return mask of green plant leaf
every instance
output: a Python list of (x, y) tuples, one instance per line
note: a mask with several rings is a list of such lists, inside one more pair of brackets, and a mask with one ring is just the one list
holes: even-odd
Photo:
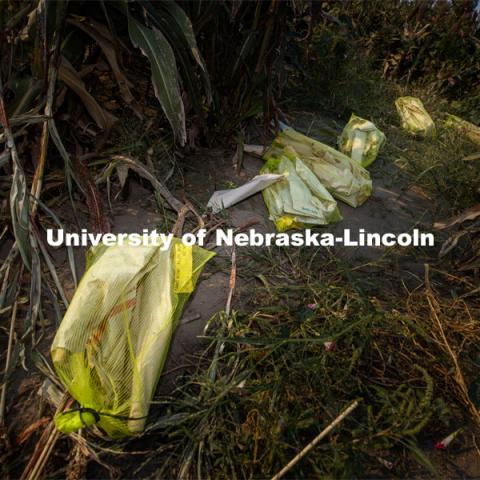
[(31, 261), (31, 257), (29, 235), (29, 206), (27, 198), (28, 192), (25, 174), (23, 169), (19, 161), (17, 154), (12, 152), (13, 176), (10, 194), (11, 215), (11, 219), (15, 238), (18, 244), (21, 255), (26, 266), (30, 269)]
[[(7, 114), (11, 117), (17, 116), (27, 112), (32, 108), (33, 102), (38, 94), (40, 93), (43, 87), (43, 81), (27, 77), (18, 77), (11, 80), (9, 86), (14, 95), (13, 101), (9, 102)], [(40, 109), (38, 106), (34, 109), (36, 114)]]
[(408, 448), (418, 462), (426, 468), (427, 468), (434, 478), (439, 478), (439, 473), (430, 460), (425, 454), (418, 446), (415, 441), (411, 440), (406, 440), (404, 441), (400, 440), (400, 442)]
[(29, 234), (30, 234), (29, 221), (29, 205), (27, 196), (28, 192), (27, 182), (24, 170), (19, 158), (15, 143), (14, 135), (11, 130), (4, 99), (4, 94), (3, 85), (0, 78), (0, 124), (3, 128), (6, 144), (6, 151), (10, 153), (12, 161), (13, 175), (10, 190), (10, 212), (12, 225), (14, 234), (20, 253), (27, 268), (30, 269), (31, 263), (31, 258)]
[[(185, 21), (177, 21), (170, 12), (171, 7), (168, 2), (162, 2), (158, 5), (165, 10), (159, 12), (149, 1), (142, 4), (152, 24), (162, 32), (169, 43), (174, 48), (174, 52), (184, 86), (189, 95), (193, 107), (201, 119), (205, 114), (202, 96), (205, 92), (207, 105), (211, 103), (212, 99), (210, 80), (203, 58), (200, 53), (197, 46), (193, 30), (188, 34), (183, 30), (191, 28), (190, 20), (182, 10)], [(200, 85), (195, 67), (197, 63), (200, 65), (200, 71), (203, 81)], [(186, 22), (184, 29), (181, 25)], [(183, 15), (177, 13), (177, 17)], [(196, 61), (192, 62), (192, 57)]]
[(208, 72), (203, 58), (197, 44), (195, 35), (191, 21), (182, 8), (178, 6), (176, 2), (171, 0), (159, 3), (161, 7), (168, 11), (174, 21), (177, 25), (179, 33), (181, 33), (187, 44), (191, 54), (200, 68), (207, 96), (207, 103), (211, 102), (212, 98), (210, 82)]
[(147, 28), (134, 19), (127, 11), (129, 35), (133, 45), (141, 50), (144, 55), (149, 59), (152, 71), (152, 81), (156, 95), (168, 120), (171, 125), (175, 135), (181, 145), (185, 145), (186, 139), (185, 114), (177, 77), (177, 70), (175, 58), (172, 48), (161, 32), (155, 28)]

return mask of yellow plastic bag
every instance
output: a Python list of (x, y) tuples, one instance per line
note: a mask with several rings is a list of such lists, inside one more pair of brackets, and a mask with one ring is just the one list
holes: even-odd
[(272, 145), (271, 150), (280, 149), (291, 146), (305, 165), (312, 170), (323, 186), (335, 197), (353, 207), (360, 206), (370, 195), (372, 191), (372, 183), (369, 172), (351, 158), (327, 145), (304, 135), (288, 127), (279, 133)]
[(273, 148), (267, 151), (264, 156), (266, 162), (260, 173), (284, 174), (284, 178), (264, 189), (262, 193), (270, 215), (270, 219), (275, 223), (277, 231), (282, 232), (290, 229), (303, 228), (307, 226), (322, 225), (341, 220), (341, 216), (335, 200), (312, 172), (300, 159), (292, 147), (286, 147), (282, 149)]
[(214, 254), (198, 247), (185, 246), (180, 240), (174, 239), (167, 250), (162, 251), (160, 246), (135, 246), (127, 244), (108, 247), (102, 246), (92, 249), (87, 259), (87, 269), (56, 334), (51, 350), (54, 367), (60, 379), (73, 398), (80, 404), (80, 408), (58, 414), (55, 420), (57, 428), (65, 434), (96, 423), (113, 439), (140, 433), (144, 429), (150, 403), (155, 391), (178, 319), (204, 265)]
[(396, 108), (401, 120), (401, 127), (414, 135), (425, 137), (435, 137), (436, 133), (436, 128), (432, 119), (424, 107), (423, 103), (418, 98), (407, 96), (405, 97), (399, 97), (395, 102)]
[(472, 142), (480, 146), (480, 127), (457, 116), (451, 114), (447, 114), (446, 117), (445, 126), (448, 128), (453, 128), (462, 134)]
[(352, 114), (349, 121), (345, 127), (341, 135), (338, 140), (338, 145), (341, 152), (349, 156), (354, 160), (365, 168), (373, 163), (386, 140), (384, 133), (377, 128), (372, 122)]

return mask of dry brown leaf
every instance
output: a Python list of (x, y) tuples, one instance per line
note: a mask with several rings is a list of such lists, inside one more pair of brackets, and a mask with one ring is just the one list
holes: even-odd
[(78, 73), (65, 57), (62, 57), (58, 72), (60, 80), (61, 80), (82, 99), (85, 107), (96, 123), (101, 130), (110, 130), (113, 124), (117, 119), (113, 115), (102, 108), (91, 94), (87, 91), (84, 83), (81, 79)]
[(110, 66), (119, 86), (121, 96), (129, 106), (135, 100), (130, 90), (134, 86), (120, 69), (114, 44), (114, 40), (111, 34), (105, 26), (88, 18), (84, 20), (80, 17), (75, 16), (75, 18), (69, 19), (68, 22), (80, 29), (95, 40), (102, 50)]
[(441, 229), (446, 229), (452, 227), (453, 225), (460, 224), (466, 221), (473, 220), (480, 216), (480, 203), (469, 208), (460, 214), (453, 217), (445, 222), (438, 222), (434, 224), (434, 228)]
[(469, 161), (480, 160), (480, 153), (476, 153), (476, 154), (469, 155), (462, 158), (463, 161)]
[(21, 445), (27, 441), (36, 430), (50, 422), (51, 418), (49, 417), (43, 417), (38, 420), (23, 430), (17, 437), (15, 442), (17, 445)]
[(455, 233), (448, 238), (442, 245), (441, 249), (439, 253), (439, 257), (443, 257), (444, 256), (457, 246), (458, 243), (461, 238), (469, 232), (465, 231), (461, 231)]

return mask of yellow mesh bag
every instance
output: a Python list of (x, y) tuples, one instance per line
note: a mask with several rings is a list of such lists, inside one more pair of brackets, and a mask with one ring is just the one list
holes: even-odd
[(405, 130), (414, 135), (422, 137), (436, 137), (436, 129), (435, 124), (425, 108), (421, 100), (415, 97), (405, 96), (396, 99), (395, 104), (396, 108), (401, 120), (401, 127)]
[(351, 158), (329, 146), (302, 134), (289, 127), (283, 129), (277, 136), (268, 151), (274, 152), (289, 146), (293, 148), (300, 159), (316, 176), (323, 186), (336, 198), (353, 207), (357, 207), (363, 204), (372, 193), (372, 183), (369, 172)]
[(51, 350), (54, 367), (63, 384), (75, 400), (80, 404), (80, 408), (58, 414), (55, 420), (57, 428), (65, 434), (96, 423), (113, 439), (140, 433), (144, 429), (150, 403), (160, 376), (172, 336), (184, 305), (193, 289), (204, 265), (215, 254), (195, 246), (187, 246), (175, 238), (165, 252), (158, 246), (117, 245), (109, 247), (102, 246), (92, 249), (87, 258), (87, 269), (56, 334)]
[(462, 134), (467, 138), (473, 143), (480, 145), (480, 127), (461, 118), (457, 116), (451, 114), (447, 114), (446, 119), (444, 123), (445, 127), (452, 128)]
[(338, 140), (339, 151), (349, 156), (363, 167), (366, 168), (374, 162), (379, 152), (386, 140), (384, 133), (377, 128), (375, 124), (367, 120), (352, 114), (349, 121), (343, 130)]
[(263, 197), (269, 212), (269, 217), (275, 224), (277, 231), (281, 232), (292, 229), (298, 229), (340, 221), (342, 217), (338, 209), (337, 203), (332, 196), (313, 173), (301, 160), (293, 148), (289, 146), (281, 149), (277, 148), (270, 148), (264, 155), (265, 164), (262, 168), (260, 173), (269, 173), (284, 174), (283, 179), (269, 186), (262, 191)]

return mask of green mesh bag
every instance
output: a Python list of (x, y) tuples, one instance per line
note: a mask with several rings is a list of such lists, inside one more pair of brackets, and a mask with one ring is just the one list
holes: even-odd
[(351, 158), (329, 146), (302, 134), (289, 127), (279, 133), (270, 149), (281, 149), (287, 146), (291, 146), (301, 160), (316, 176), (324, 187), (336, 198), (353, 207), (357, 207), (364, 203), (371, 194), (372, 190), (372, 183), (369, 172)]
[(386, 140), (384, 133), (377, 128), (372, 122), (352, 114), (349, 121), (342, 132), (338, 140), (338, 145), (341, 152), (349, 156), (354, 160), (365, 168), (372, 164), (375, 160), (379, 152)]
[(155, 391), (175, 328), (184, 306), (205, 264), (215, 254), (195, 246), (187, 246), (175, 238), (167, 251), (162, 251), (159, 246), (134, 246), (130, 245), (100, 246), (91, 250), (87, 259), (87, 268), (53, 341), (51, 355), (55, 369), (62, 383), (81, 408), (58, 414), (55, 420), (57, 428), (66, 434), (95, 423), (113, 439), (137, 434), (144, 430), (150, 403)]

